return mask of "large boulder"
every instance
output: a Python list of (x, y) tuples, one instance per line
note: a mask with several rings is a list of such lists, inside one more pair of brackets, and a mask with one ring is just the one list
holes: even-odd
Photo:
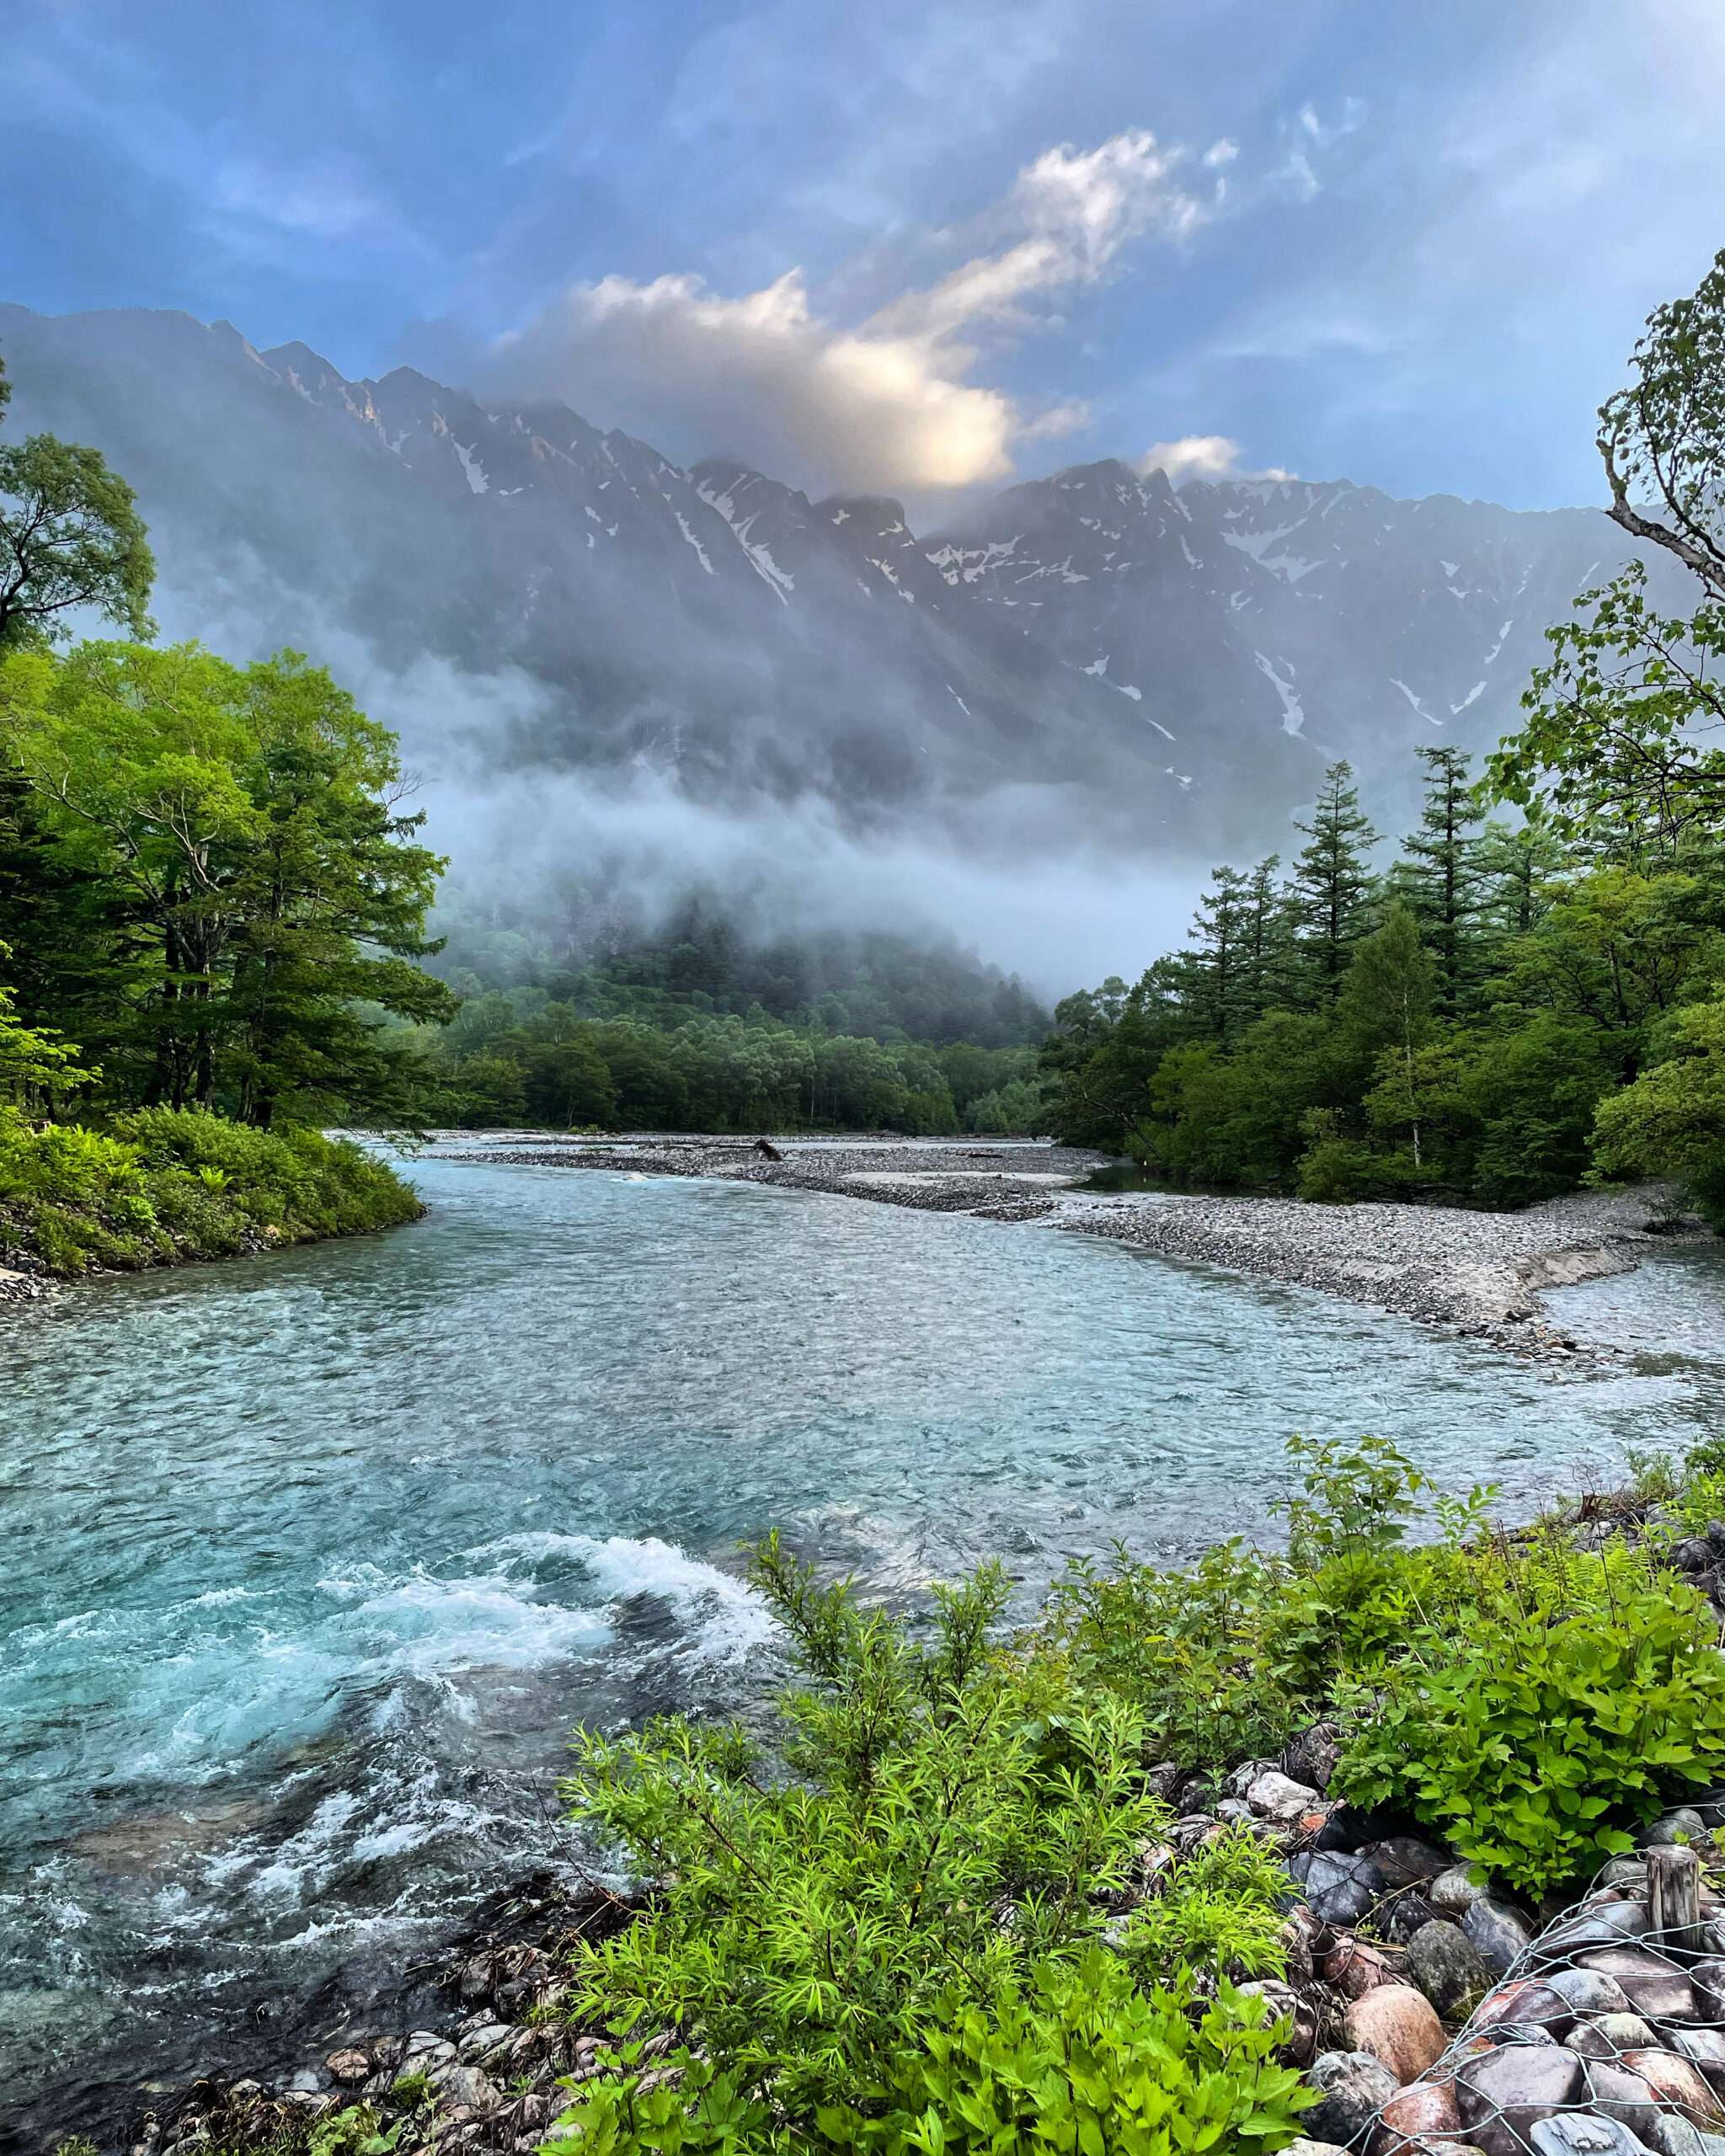
[(1343, 2039), (1353, 2052), (1370, 2053), (1387, 2067), (1402, 2085), (1415, 2081), (1442, 2056), (1445, 2041), (1442, 2025), (1429, 1999), (1412, 1985), (1397, 1983), (1379, 1985), (1364, 1993), (1349, 2005), (1343, 2019)]
[(1348, 2146), (1363, 2138), (1375, 2123), (1384, 2105), (1397, 2093), (1398, 2080), (1376, 2057), (1368, 2053), (1333, 2051), (1322, 2054), (1309, 2068), (1306, 2079), (1319, 2093), (1319, 2101), (1302, 2116), (1301, 2122), (1314, 2137)]
[(1403, 1964), (1406, 1975), (1423, 1992), (1439, 2015), (1448, 2019), (1460, 2015), (1470, 2001), (1490, 1988), (1494, 1972), (1477, 1946), (1455, 1924), (1434, 1919), (1422, 1925), (1407, 1942)]

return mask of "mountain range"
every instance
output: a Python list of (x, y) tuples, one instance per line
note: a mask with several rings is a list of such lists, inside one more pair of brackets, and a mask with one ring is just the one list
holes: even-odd
[(531, 686), (476, 745), (491, 765), (568, 771), (649, 766), (703, 801), (819, 797), (863, 825), (931, 801), (967, 805), (1029, 787), (1069, 793), (1098, 833), (1234, 841), (1279, 831), (1334, 757), (1404, 793), (1417, 743), (1489, 745), (1511, 727), (1546, 627), (1629, 550), (1599, 510), (1521, 511), (1439, 495), (1408, 502), (1344, 480), (1170, 483), (1113, 460), (1074, 467), (974, 502), (943, 530), (918, 533), (889, 497), (807, 494), (721, 458), (686, 467), (558, 403), (498, 403), (403, 369), (353, 382), (302, 344), (258, 350), (232, 325), (144, 309), (51, 317), (0, 305), (0, 353), (15, 387), (12, 424), (95, 444), (136, 488), (162, 568), (164, 622), (225, 648), (357, 636), (390, 668), (430, 654), (474, 680), (505, 673)]

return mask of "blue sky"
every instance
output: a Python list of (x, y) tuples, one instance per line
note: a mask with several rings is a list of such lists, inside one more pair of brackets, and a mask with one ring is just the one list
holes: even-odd
[(299, 337), (355, 376), (405, 360), (502, 395), (561, 395), (598, 424), (626, 425), (679, 457), (734, 453), (810, 487), (874, 484), (933, 510), (957, 494), (1103, 454), (1193, 471), (1275, 469), (1543, 506), (1597, 498), (1590, 425), (1649, 307), (1694, 285), (1725, 234), (1717, 129), (1725, 105), (1725, 6), (1718, 0), (300, 0), (289, 10), (214, 0), (11, 0), (0, 108), (0, 193), (9, 205), (0, 295), (47, 312), (143, 304), (232, 320), (260, 347)]

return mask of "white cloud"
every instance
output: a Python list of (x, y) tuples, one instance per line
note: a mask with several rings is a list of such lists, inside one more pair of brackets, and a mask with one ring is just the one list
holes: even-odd
[(619, 276), (570, 288), (531, 328), (498, 352), (494, 373), (505, 388), (561, 394), (581, 408), (650, 435), (671, 428), (683, 441), (825, 485), (911, 488), (957, 487), (1003, 476), (1011, 470), (1011, 444), (1024, 421), (1005, 393), (965, 382), (955, 355), (931, 337), (843, 331), (814, 312), (799, 272), (793, 270), (761, 291), (733, 298), (711, 292), (697, 277), (667, 275), (643, 285)]
[(355, 173), (333, 163), (286, 170), (243, 159), (227, 162), (216, 172), (211, 191), (211, 208), (225, 215), (250, 219), (321, 240), (343, 242), (397, 235), (399, 219)]
[(984, 341), (996, 343), (1051, 321), (1058, 302), (1103, 279), (1130, 243), (1151, 236), (1172, 243), (1188, 238), (1215, 212), (1215, 194), (1183, 183), (1186, 152), (1133, 129), (1087, 150), (1063, 143), (1025, 165), (1007, 196), (972, 228), (988, 245), (927, 288), (908, 291), (849, 328), (821, 314), (795, 269), (757, 291), (729, 297), (690, 275), (668, 275), (642, 283), (619, 275), (570, 286), (526, 329), (502, 341), (491, 355), (491, 378), (504, 390), (558, 394), (597, 416), (820, 485), (884, 487), (912, 492), (958, 488), (1009, 476), (1017, 443), (1072, 431), (1084, 413), (1069, 402), (1040, 411), (975, 379)]
[(1279, 481), (1290, 480), (1296, 475), (1278, 467), (1250, 471), (1239, 466), (1240, 445), (1231, 438), (1218, 435), (1193, 435), (1153, 444), (1138, 462), (1136, 468), (1144, 476), (1160, 469), (1177, 488), (1188, 480), (1251, 479)]

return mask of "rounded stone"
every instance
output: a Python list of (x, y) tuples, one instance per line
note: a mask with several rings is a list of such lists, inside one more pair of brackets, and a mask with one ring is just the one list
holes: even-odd
[(1344, 1935), (1322, 1961), (1324, 1980), (1345, 1999), (1354, 2001), (1375, 1987), (1400, 1981), (1396, 1967), (1381, 1951), (1352, 1935)]
[(1403, 1966), (1407, 1977), (1423, 1991), (1440, 2015), (1450, 2017), (1459, 2014), (1469, 2001), (1490, 1988), (1493, 1972), (1483, 1956), (1455, 1924), (1434, 1919), (1420, 1927), (1407, 1943)]
[(1349, 2146), (1365, 2135), (1400, 2085), (1396, 2077), (1376, 2057), (1368, 2053), (1332, 2051), (1321, 2055), (1307, 2071), (1307, 2080), (1318, 2092), (1319, 2101), (1302, 2115), (1301, 2121), (1314, 2137)]
[(1425, 1889), (1427, 1897), (1439, 1912), (1460, 1918), (1471, 1904), (1485, 1897), (1487, 1890), (1484, 1883), (1476, 1877), (1472, 1865), (1457, 1863), (1434, 1878)]
[(1644, 2019), (1631, 2012), (1611, 2012), (1578, 2020), (1569, 2034), (1569, 2046), (1586, 2057), (1615, 2060), (1627, 2051), (1648, 2047), (1658, 2044), (1659, 2037)]
[(1505, 2045), (1464, 2061), (1456, 2074), (1457, 2100), (1468, 2137), (1491, 2156), (1519, 2156), (1529, 2129), (1536, 2120), (1582, 2099), (1583, 2063), (1575, 2053), (1559, 2047)]
[(1497, 1974), (1507, 1974), (1532, 1943), (1532, 1935), (1526, 1923), (1514, 1909), (1486, 1896), (1471, 1902), (1462, 1916), (1462, 1929)]
[[(1721, 1965), (1700, 1962), (1690, 1973), (1698, 1980), (1695, 1988), (1672, 1964), (1648, 1951), (1623, 1948), (1590, 1951), (1580, 1956), (1578, 1965), (1610, 1976), (1621, 1986), (1635, 2013), (1655, 2020), (1694, 2020), (1702, 1972)], [(1705, 2018), (1720, 2018), (1711, 2010)]]
[(1725, 2114), (1716, 2095), (1697, 2068), (1688, 2060), (1663, 2048), (1638, 2050), (1624, 2054), (1622, 2068), (1648, 2083), (1663, 2103), (1681, 2111), (1698, 2125), (1708, 2127), (1725, 2127)]
[(1418, 2082), (1398, 2091), (1382, 2109), (1380, 2127), (1372, 2139), (1372, 2156), (1403, 2156), (1426, 2135), (1453, 2139), (1460, 2134), (1461, 2121), (1453, 2084), (1445, 2080)]
[(1369, 2053), (1383, 2062), (1402, 2085), (1416, 2081), (1442, 2054), (1445, 2045), (1442, 2025), (1429, 1999), (1412, 1985), (1390, 1982), (1368, 1990), (1348, 2006), (1343, 2020), (1343, 2037), (1353, 2051)]

